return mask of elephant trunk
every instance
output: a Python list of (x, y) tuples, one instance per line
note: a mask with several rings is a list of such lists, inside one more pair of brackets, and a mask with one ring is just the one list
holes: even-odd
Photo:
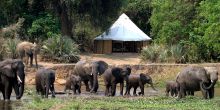
[(21, 84), (19, 88), (19, 93), (17, 97), (16, 95), (16, 99), (20, 99), (23, 95), (24, 91), (24, 84)]
[(214, 88), (214, 86), (216, 82), (216, 81), (211, 80), (211, 84), (207, 87), (205, 84), (205, 83), (202, 82), (202, 88), (206, 90), (208, 90), (212, 88), (213, 86)]
[(153, 84), (154, 83), (152, 83), (150, 84), (153, 90), (157, 91), (157, 88), (156, 90)]

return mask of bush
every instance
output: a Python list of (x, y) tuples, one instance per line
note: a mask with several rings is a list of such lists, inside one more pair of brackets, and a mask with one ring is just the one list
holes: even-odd
[(60, 62), (71, 63), (79, 61), (79, 59), (80, 59), (78, 55), (79, 55), (79, 52), (78, 47), (70, 38), (64, 37), (59, 36), (61, 35), (56, 35), (56, 36), (49, 38), (45, 41), (41, 52), (42, 52), (42, 57), (43, 55), (44, 59), (56, 60), (54, 61)]
[(182, 46), (178, 45), (169, 46), (165, 46), (156, 44), (153, 44), (153, 45), (145, 47), (142, 51), (141, 54), (141, 58), (143, 61), (158, 62), (170, 62), (181, 63), (185, 62), (185, 59), (183, 50)]
[[(141, 59), (145, 61), (157, 62), (159, 59), (160, 58), (158, 57), (163, 58), (167, 56), (159, 56), (162, 54), (160, 53), (163, 49), (162, 46), (160, 46), (156, 44), (149, 46), (143, 48), (142, 52), (141, 53)], [(163, 60), (162, 58), (161, 60)]]
[(17, 58), (16, 48), (18, 43), (21, 42), (17, 39), (10, 39), (10, 38), (6, 40), (4, 44), (5, 52), (7, 56), (14, 59)]
[(60, 31), (59, 26), (60, 28), (58, 20), (50, 14), (46, 14), (46, 15), (43, 16), (43, 15), (34, 21), (33, 22), (31, 28), (28, 29), (29, 40), (31, 41), (40, 40), (38, 41), (43, 41), (54, 35), (52, 34), (58, 34)]

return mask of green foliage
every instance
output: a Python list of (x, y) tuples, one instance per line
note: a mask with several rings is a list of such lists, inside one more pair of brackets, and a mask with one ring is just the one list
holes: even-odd
[(195, 15), (195, 7), (198, 1), (192, 1), (192, 2), (185, 0), (186, 1), (180, 0), (175, 1), (171, 0), (153, 0), (152, 3), (153, 10), (150, 22), (151, 22), (152, 30), (152, 37), (155, 38), (156, 42), (169, 45), (178, 43), (181, 38), (183, 40), (188, 38), (189, 36), (188, 32), (189, 33), (192, 30), (191, 25), (192, 27), (191, 23)]
[(144, 47), (141, 53), (141, 58), (143, 61), (158, 62), (170, 62), (181, 63), (185, 62), (186, 59), (184, 58), (185, 56), (185, 52), (184, 54), (183, 49), (181, 45), (163, 46), (165, 45), (152, 44), (154, 45)]
[(204, 57), (206, 57), (217, 60), (220, 60), (220, 25), (219, 21), (220, 17), (219, 10), (220, 12), (220, 1), (218, 0), (211, 0), (213, 1), (205, 0), (207, 1), (203, 1), (200, 3), (200, 7), (198, 7), (198, 17), (195, 21), (196, 26), (194, 32), (195, 30), (195, 35), (198, 35), (202, 37), (203, 38), (200, 38), (203, 42), (207, 48), (206, 50), (207, 56)]
[(133, 22), (143, 31), (148, 35), (150, 35), (151, 26), (150, 25), (150, 19), (152, 10), (151, 3), (152, 0), (124, 0), (127, 1), (126, 5), (122, 7), (122, 11), (120, 12), (126, 13)]
[(18, 43), (21, 42), (17, 39), (9, 39), (11, 38), (8, 39), (5, 41), (4, 46), (6, 54), (9, 58), (14, 58), (12, 59), (17, 58), (16, 48)]
[(177, 110), (185, 110), (187, 109), (194, 110), (200, 109), (205, 110), (203, 109), (212, 110), (217, 109), (219, 108), (219, 104), (220, 98), (218, 97), (215, 98), (210, 100), (203, 100), (202, 98), (198, 97), (194, 97), (190, 96), (185, 98), (185, 99), (178, 100), (175, 98), (167, 97), (163, 96), (145, 97), (138, 97), (134, 98), (130, 97), (129, 98), (115, 97), (84, 97), (81, 96), (77, 97), (73, 97), (70, 99), (61, 100), (59, 99), (41, 99), (41, 101), (31, 101), (27, 103), (25, 103), (25, 107), (23, 108), (36, 109), (51, 109), (58, 108), (61, 110), (75, 110), (80, 109), (84, 110), (89, 109), (95, 109), (116, 110), (140, 110), (144, 109), (153, 110), (168, 110), (172, 109)]
[(29, 40), (34, 41), (37, 39), (39, 40), (37, 41), (43, 41), (54, 35), (52, 34), (58, 34), (60, 32), (59, 28), (60, 26), (58, 20), (51, 15), (52, 14), (47, 14), (47, 15), (40, 17), (34, 21), (33, 21), (32, 25), (30, 29), (28, 29)]
[(52, 36), (54, 37), (49, 38), (45, 41), (43, 46), (42, 53), (44, 57), (44, 59), (57, 60), (55, 61), (68, 63), (77, 62), (79, 59), (79, 55), (78, 57), (79, 52), (78, 47), (70, 38), (64, 37), (59, 36), (61, 35), (55, 35), (57, 36)]

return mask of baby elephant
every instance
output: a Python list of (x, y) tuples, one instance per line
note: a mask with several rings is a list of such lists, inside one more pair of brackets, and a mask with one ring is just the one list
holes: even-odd
[(52, 94), (53, 99), (55, 96), (54, 84), (55, 78), (55, 72), (53, 70), (49, 69), (46, 69), (42, 68), (44, 69), (39, 69), (36, 74), (35, 79), (36, 86), (36, 90), (39, 95), (40, 92), (42, 97), (46, 96), (44, 97), (48, 98), (49, 88)]
[(129, 76), (128, 80), (128, 84), (127, 85), (129, 86), (127, 86), (125, 95), (130, 95), (130, 90), (133, 86), (134, 89), (133, 94), (135, 96), (137, 96), (136, 91), (137, 87), (140, 87), (141, 91), (140, 93), (139, 91), (139, 95), (144, 95), (144, 86), (146, 83), (150, 84), (153, 89), (156, 90), (153, 85), (152, 78), (148, 75), (142, 73), (140, 74), (133, 74)]
[(175, 98), (178, 94), (178, 86), (177, 82), (173, 81), (169, 81), (167, 82), (166, 83), (166, 89), (165, 93), (166, 91), (166, 96), (169, 96), (169, 92), (170, 94), (170, 95), (174, 97), (175, 95)]
[(66, 92), (66, 90), (72, 90), (75, 95), (77, 90), (78, 90), (79, 95), (81, 92), (81, 78), (79, 76), (73, 75), (71, 75), (67, 78), (65, 87), (64, 92)]

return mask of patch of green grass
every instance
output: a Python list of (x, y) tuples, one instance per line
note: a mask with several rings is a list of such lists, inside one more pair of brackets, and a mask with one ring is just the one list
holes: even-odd
[(187, 97), (184, 99), (180, 99), (180, 100), (173, 98), (161, 96), (147, 97), (95, 97), (86, 97), (78, 96), (80, 97), (75, 97), (67, 99), (68, 100), (58, 99), (34, 99), (33, 101), (26, 105), (30, 109), (38, 109), (36, 110), (48, 109), (52, 107), (53, 109), (58, 108), (59, 110), (63, 110), (90, 109), (96, 109), (101, 110), (99, 109), (110, 110), (138, 110), (142, 109), (163, 110), (184, 110), (188, 109), (193, 110), (210, 110), (219, 109), (220, 105), (220, 97), (217, 97), (213, 99), (209, 100), (202, 99), (201, 97)]
[(140, 98), (133, 98), (135, 99), (129, 98), (120, 98), (116, 97), (112, 98), (113, 97), (109, 98), (104, 97), (106, 98), (92, 99), (88, 99), (74, 100), (74, 99), (61, 110), (70, 110), (70, 109), (75, 107), (76, 104), (71, 104), (74, 103), (80, 103), (79, 109), (108, 109), (113, 110), (117, 109), (123, 110), (146, 109), (168, 109), (166, 110), (175, 109), (199, 109), (216, 109), (220, 107), (220, 103), (219, 105), (220, 100), (219, 98), (211, 100), (204, 100), (200, 98), (193, 97), (189, 97), (185, 99), (179, 100), (172, 98), (160, 97)]

